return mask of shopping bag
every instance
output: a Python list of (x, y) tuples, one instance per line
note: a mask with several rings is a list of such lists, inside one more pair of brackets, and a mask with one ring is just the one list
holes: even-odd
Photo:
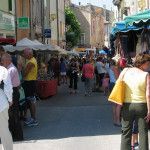
[(25, 102), (25, 95), (23, 87), (20, 87), (19, 92), (20, 96), (19, 101), (19, 105), (22, 106)]
[(125, 82), (122, 80), (118, 79), (116, 82), (116, 83), (111, 93), (108, 98), (108, 101), (121, 105), (123, 104), (125, 96)]

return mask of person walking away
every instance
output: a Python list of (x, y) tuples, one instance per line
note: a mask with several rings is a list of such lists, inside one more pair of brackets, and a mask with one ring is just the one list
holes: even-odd
[(19, 100), (20, 96), (19, 91), (20, 81), (18, 71), (17, 69), (12, 62), (12, 59), (10, 55), (6, 53), (2, 55), (1, 61), (4, 67), (7, 68), (9, 75), (10, 75), (13, 88), (13, 103), (11, 107), (9, 109), (9, 128), (12, 134), (13, 140), (16, 141), (22, 141), (23, 139), (23, 132), (20, 119), (19, 110)]
[(90, 96), (92, 92), (92, 90), (91, 83), (94, 77), (94, 67), (88, 59), (87, 62), (87, 63), (83, 65), (82, 72), (82, 74), (85, 79), (85, 96), (88, 96), (86, 95)]
[(63, 84), (67, 84), (67, 79), (66, 75), (67, 69), (65, 62), (63, 58), (61, 58), (60, 61), (60, 68), (61, 82)]
[(70, 72), (69, 70), (70, 74), (70, 87), (69, 85), (70, 90), (70, 94), (78, 92), (77, 91), (77, 84), (78, 80), (77, 82), (78, 78), (78, 66), (74, 57), (73, 59), (72, 57), (69, 67)]
[(139, 149), (142, 150), (147, 150), (149, 149), (148, 138), (148, 123), (150, 120), (150, 77), (147, 71), (150, 67), (150, 55), (146, 54), (138, 54), (135, 59), (134, 66), (133, 68), (125, 68), (120, 75), (119, 78), (123, 79), (126, 85), (125, 92), (125, 97), (124, 102), (122, 107), (121, 118), (122, 127), (121, 146), (121, 150), (131, 150), (131, 142), (132, 132), (133, 120), (137, 121), (138, 125), (139, 135)]
[(37, 126), (38, 124), (37, 120), (36, 119), (36, 96), (35, 98), (36, 92), (36, 85), (37, 75), (37, 71), (38, 67), (37, 66), (37, 62), (35, 58), (33, 56), (33, 51), (30, 49), (28, 48), (24, 50), (23, 53), (24, 56), (27, 61), (24, 71), (24, 81), (23, 86), (25, 93), (25, 95), (27, 102), (28, 103), (31, 115), (31, 118), (27, 119), (26, 118), (25, 124), (29, 126)]
[(53, 66), (54, 76), (57, 80), (58, 84), (59, 87), (60, 83), (60, 63), (58, 59), (59, 58), (54, 58), (54, 62)]
[(0, 67), (0, 137), (2, 145), (2, 150), (13, 150), (13, 143), (12, 136), (9, 130), (8, 123), (9, 115), (8, 117), (8, 113), (9, 105), (11, 108), (12, 102), (12, 95), (13, 91), (11, 81), (11, 79), (7, 70), (7, 69), (1, 66)]
[(97, 70), (99, 79), (98, 79), (100, 91), (101, 91), (102, 83), (102, 81), (106, 72), (105, 67), (105, 66), (102, 62), (103, 58), (101, 57), (99, 57), (97, 62), (96, 65)]

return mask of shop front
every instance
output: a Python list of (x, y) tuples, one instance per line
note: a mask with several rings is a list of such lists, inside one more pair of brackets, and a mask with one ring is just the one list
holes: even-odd
[(0, 44), (3, 45), (10, 44), (14, 45), (15, 43), (15, 19), (14, 15), (1, 11), (0, 12)]
[(149, 19), (150, 14), (150, 10), (147, 10), (136, 14), (135, 15), (126, 17), (123, 21), (119, 22), (116, 23), (111, 33), (112, 37), (114, 37), (111, 42), (113, 42), (110, 44), (114, 45), (116, 55), (120, 55), (120, 57), (124, 57), (128, 58), (129, 57), (133, 57), (138, 53), (150, 51), (150, 17)]

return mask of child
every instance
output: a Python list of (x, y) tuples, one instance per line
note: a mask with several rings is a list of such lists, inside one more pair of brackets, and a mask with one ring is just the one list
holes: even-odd
[(106, 73), (102, 82), (103, 92), (104, 90), (104, 95), (107, 95), (109, 92), (109, 75)]

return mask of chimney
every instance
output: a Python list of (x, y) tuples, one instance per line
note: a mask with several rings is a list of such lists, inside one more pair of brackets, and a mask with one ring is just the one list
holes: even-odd
[(79, 7), (81, 4), (81, 2), (79, 2)]

